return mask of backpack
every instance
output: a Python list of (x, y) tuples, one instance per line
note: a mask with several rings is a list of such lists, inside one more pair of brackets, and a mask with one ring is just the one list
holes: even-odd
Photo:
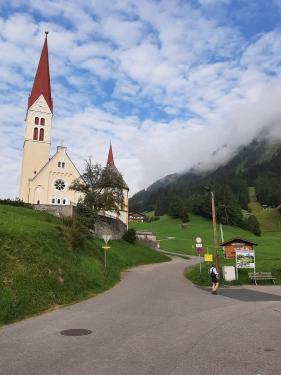
[(214, 270), (214, 267), (212, 267), (210, 271), (210, 275), (212, 276), (216, 276), (216, 274)]

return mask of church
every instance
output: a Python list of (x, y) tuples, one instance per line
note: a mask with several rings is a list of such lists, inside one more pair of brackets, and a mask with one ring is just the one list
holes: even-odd
[[(53, 102), (51, 92), (48, 51), (48, 32), (46, 32), (45, 39), (36, 73), (30, 95), (28, 99), (27, 111), (25, 121), (25, 131), (20, 183), (20, 192), (19, 196), (22, 201), (38, 206), (42, 205), (59, 206), (76, 206), (82, 194), (68, 189), (73, 180), (80, 177), (80, 173), (75, 166), (67, 152), (67, 148), (62, 145), (57, 146), (57, 152), (50, 158), (52, 120), (53, 116)], [(120, 219), (124, 224), (128, 225), (128, 193), (129, 189), (124, 180), (123, 188), (124, 204), (119, 215), (107, 211), (106, 216)], [(107, 161), (107, 167), (113, 168), (118, 172), (114, 162), (111, 143), (110, 146)]]

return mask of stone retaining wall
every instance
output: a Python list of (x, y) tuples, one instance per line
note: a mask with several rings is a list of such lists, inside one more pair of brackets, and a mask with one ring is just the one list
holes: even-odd
[(74, 213), (75, 207), (76, 206), (70, 205), (51, 205), (37, 204), (32, 206), (35, 208), (33, 209), (46, 212), (54, 216), (59, 217), (63, 217), (61, 216), (68, 217), (72, 217)]
[(107, 234), (111, 235), (111, 240), (114, 240), (121, 239), (127, 230), (127, 226), (123, 222), (118, 219), (115, 219), (99, 215), (96, 221), (95, 226), (95, 233), (97, 237), (102, 239), (103, 234)]
[[(121, 239), (127, 230), (127, 226), (123, 222), (118, 219), (111, 218), (100, 215), (98, 215), (95, 225), (95, 233), (96, 237), (102, 239), (103, 234), (110, 234), (112, 240)], [(49, 205), (37, 204), (33, 206), (35, 210), (43, 211), (57, 217), (72, 217), (75, 211), (76, 207), (71, 205)]]

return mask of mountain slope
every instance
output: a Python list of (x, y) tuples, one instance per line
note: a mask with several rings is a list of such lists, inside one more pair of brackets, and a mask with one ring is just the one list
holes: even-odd
[(199, 172), (189, 171), (183, 174), (175, 174), (169, 179), (162, 179), (165, 183), (158, 182), (150, 186), (147, 190), (143, 190), (133, 196), (130, 200), (130, 209), (140, 211), (156, 209), (158, 200), (166, 200), (166, 207), (168, 207), (168, 202), (173, 196), (177, 195), (185, 199), (198, 194), (203, 194), (204, 186), (210, 186), (213, 190), (217, 190), (224, 184), (228, 185), (242, 208), (247, 210), (249, 201), (248, 196), (248, 187), (253, 185), (256, 189), (257, 201), (262, 204), (273, 206), (277, 206), (281, 201), (281, 143), (270, 144), (264, 140), (261, 141), (255, 140), (252, 143), (245, 147), (240, 148), (234, 156), (225, 164), (214, 170), (203, 174)]
[(255, 187), (249, 187), (249, 202), (248, 206), (250, 211), (255, 215), (260, 224), (260, 225), (262, 232), (271, 232), (280, 231), (281, 227), (280, 225), (281, 223), (281, 217), (277, 209), (278, 208), (268, 207), (264, 207), (259, 203), (257, 201), (255, 189)]

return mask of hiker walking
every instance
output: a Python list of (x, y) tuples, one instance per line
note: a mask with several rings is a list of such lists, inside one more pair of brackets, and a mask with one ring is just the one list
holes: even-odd
[(216, 265), (212, 265), (212, 267), (210, 269), (210, 275), (212, 283), (212, 294), (217, 294), (217, 290), (219, 286), (219, 275), (217, 270), (215, 266)]

